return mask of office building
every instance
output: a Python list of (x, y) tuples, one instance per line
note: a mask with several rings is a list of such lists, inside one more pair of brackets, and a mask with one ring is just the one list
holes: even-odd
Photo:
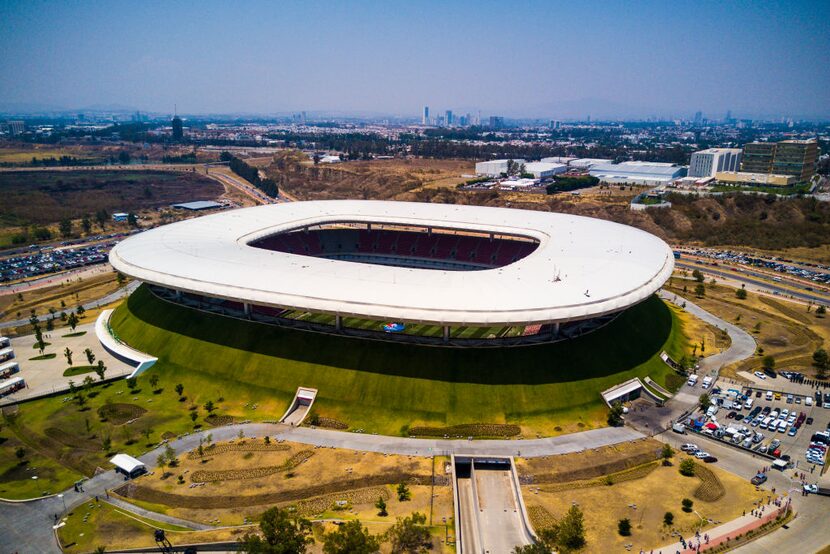
[(23, 121), (7, 121), (10, 136), (15, 136), (23, 133), (25, 129), (25, 125)]
[(818, 154), (817, 140), (783, 140), (777, 144), (772, 170), (773, 174), (794, 176), (798, 182), (808, 181), (815, 173)]
[(422, 120), (422, 124), (427, 126), (430, 122), (429, 113), (429, 107), (424, 105), (423, 109)]
[(446, 110), (445, 115), (445, 117), (446, 125), (450, 126), (453, 125), (454, 121), (453, 116), (453, 112), (450, 110)]
[(489, 127), (493, 129), (500, 129), (504, 128), (504, 118), (499, 116), (490, 116), (489, 121)]
[(809, 140), (786, 140), (775, 143), (753, 142), (744, 145), (741, 167), (741, 171), (747, 173), (765, 173), (795, 176), (798, 182), (809, 180), (815, 173), (818, 154), (818, 147), (815, 139)]
[(735, 148), (712, 148), (700, 151), (692, 154), (690, 162), (688, 175), (691, 177), (712, 177), (718, 172), (738, 172), (740, 168), (742, 150)]
[(754, 173), (771, 173), (776, 147), (776, 143), (765, 143), (755, 142), (745, 144), (743, 149), (741, 167), (741, 172)]
[(183, 123), (181, 119), (176, 115), (172, 120), (172, 137), (174, 141), (179, 141), (183, 139)]

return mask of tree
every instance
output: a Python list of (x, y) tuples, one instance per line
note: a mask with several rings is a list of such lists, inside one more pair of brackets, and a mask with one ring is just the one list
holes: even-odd
[(95, 369), (95, 373), (97, 374), (101, 381), (103, 381), (105, 377), (105, 373), (107, 369), (107, 368), (102, 360), (99, 360), (97, 364)]
[(214, 404), (212, 400), (208, 400), (205, 404), (204, 407), (206, 411), (210, 414), (212, 413), (212, 412), (215, 408)]
[(411, 554), (425, 552), (432, 547), (432, 543), (429, 529), (425, 526), (426, 520), (426, 516), (418, 512), (414, 512), (411, 516), (404, 518), (398, 518), (396, 522), (387, 532), (392, 545), (392, 554)]
[(76, 314), (80, 317), (81, 315), (82, 317), (85, 312), (85, 308), (81, 305), (80, 305), (76, 308)]
[(821, 306), (818, 306), (815, 312), (815, 314), (819, 317), (823, 317), (826, 313), (826, 307), (823, 305), (819, 305)]
[(91, 376), (87, 375), (84, 379), (82, 383), (84, 387), (85, 390), (89, 390), (93, 384), (94, 382), (93, 378)]
[(742, 289), (736, 289), (736, 297), (741, 300), (742, 300), (746, 299), (748, 295), (747, 292), (745, 288), (740, 288)]
[(381, 495), (375, 505), (378, 510), (378, 516), (384, 517), (388, 515), (387, 506), (385, 501)]
[(159, 378), (157, 374), (152, 374), (149, 378), (149, 382), (151, 387), (153, 390), (157, 390), (157, 386), (159, 382)]
[(695, 293), (696, 297), (701, 298), (705, 297), (705, 285), (702, 283), (698, 283), (695, 288)]
[(174, 466), (177, 462), (177, 458), (175, 449), (169, 444), (165, 444), (164, 455), (169, 465)]
[(308, 545), (313, 543), (311, 522), (301, 518), (291, 518), (287, 511), (276, 508), (271, 508), (262, 515), (259, 525), (262, 536), (246, 533), (241, 542), (241, 550), (250, 554), (302, 554), (306, 552)]
[(84, 350), (84, 353), (87, 359), (89, 365), (92, 365), (94, 362), (96, 357), (89, 347)]
[(138, 225), (138, 219), (136, 215), (132, 213), (129, 213), (127, 218), (128, 224), (132, 227), (137, 227)]
[(190, 417), (194, 425), (198, 417), (198, 415), (197, 411), (191, 411), (190, 413)]
[(617, 401), (613, 402), (608, 414), (607, 421), (608, 425), (614, 427), (618, 427), (623, 425), (623, 407), (621, 403)]
[(71, 312), (68, 317), (68, 324), (71, 330), (74, 331), (77, 326), (79, 322), (79, 318), (78, 317), (75, 313)]
[(167, 463), (167, 459), (163, 453), (158, 455), (156, 460), (157, 466), (162, 470), (162, 474), (164, 469)]
[(703, 276), (702, 272), (697, 269), (695, 269), (692, 273), (692, 278), (699, 283), (703, 283), (704, 279), (704, 274)]
[(776, 363), (774, 357), (770, 355), (766, 355), (762, 360), (762, 366), (764, 370), (771, 371), (775, 368)]
[(26, 451), (24, 447), (18, 447), (15, 451), (15, 455), (21, 463), (22, 463), (26, 455)]
[(63, 238), (69, 238), (72, 234), (72, 224), (71, 220), (64, 218), (59, 223), (59, 232)]
[(662, 448), (661, 454), (663, 459), (663, 465), (666, 466), (670, 465), (670, 460), (673, 456), (674, 452), (671, 446), (667, 443), (665, 443)]
[(664, 526), (670, 526), (672, 525), (674, 520), (674, 516), (672, 512), (667, 511), (664, 515), (663, 522)]
[(679, 466), (679, 471), (681, 475), (688, 476), (693, 476), (695, 473), (695, 464), (693, 460), (689, 458), (682, 460)]
[(173, 388), (180, 398), (182, 396), (184, 388), (183, 384), (179, 383)]
[(111, 437), (108, 435), (104, 435), (102, 438), (102, 448), (103, 452), (107, 453), (110, 452), (112, 446)]
[(618, 521), (618, 531), (619, 535), (624, 536), (631, 536), (631, 522), (629, 518), (623, 518)]
[(699, 396), (699, 406), (702, 412), (706, 412), (711, 405), (712, 405), (710, 397), (707, 393), (704, 393)]
[(64, 355), (67, 361), (67, 363), (70, 367), (72, 364), (72, 350), (68, 347), (66, 347), (64, 351)]
[(130, 390), (130, 391), (134, 393), (134, 390), (137, 386), (137, 379), (134, 377), (130, 377), (126, 379), (126, 382), (127, 386)]
[(693, 506), (693, 502), (691, 499), (685, 498), (681, 501), (683, 511), (687, 513), (691, 513)]
[(125, 165), (129, 164), (131, 159), (131, 156), (129, 152), (125, 150), (121, 150), (118, 155), (118, 159), (120, 164)]
[(88, 215), (84, 215), (81, 222), (81, 226), (85, 235), (89, 235), (91, 233), (92, 225)]
[(822, 380), (826, 379), (828, 369), (830, 369), (830, 356), (825, 349), (819, 348), (814, 351), (812, 358), (813, 364), (817, 373), (817, 378)]
[(581, 548), (585, 545), (585, 539), (584, 516), (580, 508), (573, 504), (564, 517), (558, 522), (557, 543), (561, 550), (577, 550)]
[(406, 484), (400, 483), (397, 487), (397, 494), (398, 500), (402, 502), (407, 501), (411, 499), (411, 493)]
[(359, 520), (352, 520), (341, 525), (334, 531), (324, 534), (323, 541), (323, 552), (326, 554), (373, 554), (379, 551), (380, 543), (377, 537), (370, 534), (366, 528), (361, 524)]
[(109, 218), (109, 214), (105, 209), (101, 209), (96, 212), (95, 217), (96, 221), (100, 227), (103, 232), (105, 230), (106, 224)]

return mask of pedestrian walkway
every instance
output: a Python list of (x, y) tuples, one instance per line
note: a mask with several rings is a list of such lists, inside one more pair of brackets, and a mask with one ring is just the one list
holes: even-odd
[(212, 526), (204, 524), (193, 522), (164, 514), (147, 510), (138, 506), (114, 497), (109, 496), (105, 501), (109, 504), (123, 510), (148, 519), (160, 522), (183, 527), (193, 530), (207, 530), (212, 528)]
[(713, 549), (739, 536), (745, 536), (747, 532), (754, 530), (784, 514), (790, 505), (789, 499), (779, 500), (766, 504), (751, 512), (703, 533), (698, 533), (683, 542), (678, 542), (655, 550), (661, 554), (693, 554)]

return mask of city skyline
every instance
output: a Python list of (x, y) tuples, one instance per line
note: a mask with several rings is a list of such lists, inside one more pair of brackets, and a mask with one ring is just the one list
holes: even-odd
[(0, 82), (0, 111), (75, 110), (102, 106), (165, 113), (177, 103), (182, 114), (268, 114), (293, 112), (359, 114), (420, 118), (423, 106), (433, 106), (433, 112), (478, 113), (516, 118), (599, 119), (606, 118), (693, 117), (698, 110), (708, 119), (721, 120), (730, 109), (736, 118), (770, 118), (825, 119), (830, 117), (830, 68), (820, 62), (830, 46), (830, 35), (821, 22), (830, 18), (830, 4), (807, 2), (750, 4), (682, 3), (667, 6), (652, 2), (579, 4), (528, 3), (508, 10), (493, 3), (333, 4), (274, 5), (253, 2), (233, 9), (221, 3), (150, 3), (138, 10), (128, 3), (86, 4), (7, 2), (0, 9), (8, 30), (0, 39), (0, 71), (15, 77)]

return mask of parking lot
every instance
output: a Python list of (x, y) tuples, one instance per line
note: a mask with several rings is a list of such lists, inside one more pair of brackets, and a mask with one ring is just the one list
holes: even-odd
[[(807, 473), (820, 473), (821, 464), (809, 461), (805, 455), (814, 433), (826, 431), (830, 425), (830, 409), (823, 408), (825, 389), (821, 389), (822, 401), (816, 402), (815, 389), (808, 386), (791, 383), (788, 389), (794, 391), (789, 394), (756, 387), (744, 387), (725, 385), (707, 391), (699, 385), (690, 389), (701, 394), (709, 391), (712, 402), (719, 406), (716, 410), (711, 410), (711, 417), (699, 416), (695, 418), (702, 433), (727, 441), (734, 446), (741, 446), (758, 453), (773, 455), (790, 461), (793, 467)], [(751, 398), (751, 406), (747, 408), (747, 402)], [(764, 436), (759, 440), (757, 434)], [(747, 419), (752, 414), (752, 420)]]

